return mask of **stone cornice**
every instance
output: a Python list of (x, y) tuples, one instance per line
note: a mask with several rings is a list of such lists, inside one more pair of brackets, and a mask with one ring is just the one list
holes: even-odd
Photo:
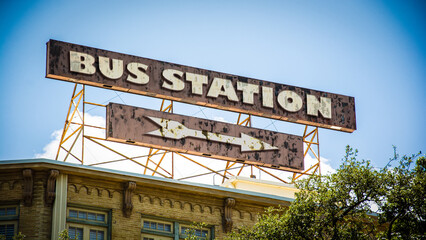
[(61, 173), (79, 176), (89, 176), (92, 178), (100, 178), (104, 180), (116, 182), (134, 182), (138, 185), (143, 185), (151, 187), (160, 187), (165, 190), (174, 190), (190, 194), (195, 193), (209, 197), (225, 198), (229, 197), (237, 199), (240, 201), (246, 201), (253, 204), (266, 205), (276, 205), (289, 206), (293, 199), (260, 193), (228, 188), (217, 186), (187, 182), (177, 180), (121, 171), (70, 163), (44, 159), (32, 159), (28, 160), (0, 161), (0, 171), (5, 171), (15, 169), (21, 169), (30, 168), (34, 170), (58, 169)]

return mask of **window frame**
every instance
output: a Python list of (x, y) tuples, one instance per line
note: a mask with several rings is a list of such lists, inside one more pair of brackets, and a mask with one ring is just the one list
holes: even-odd
[[(167, 219), (158, 219), (160, 218), (150, 216), (142, 215), (141, 222), (141, 233), (150, 234), (159, 236), (168, 237), (174, 238), (175, 234), (174, 235), (175, 229), (175, 222), (172, 221)], [(159, 230), (154, 230), (150, 228), (144, 228), (144, 220), (152, 222), (168, 224), (172, 225), (171, 226), (171, 230), (170, 232)]]
[[(147, 218), (142, 218), (142, 228), (145, 230), (157, 232), (166, 233), (173, 233), (174, 231), (174, 223), (169, 221), (160, 220)], [(144, 226), (144, 222), (146, 221), (152, 223), (156, 223), (157, 226), (159, 225), (157, 224), (162, 224), (166, 225), (166, 224), (170, 225), (170, 231), (163, 230), (159, 230), (158, 227), (156, 228), (158, 229), (146, 228)]]
[(5, 208), (5, 209), (13, 207), (16, 209), (15, 214), (13, 215), (0, 216), (0, 224), (2, 225), (13, 224), (14, 226), (14, 235), (15, 237), (18, 233), (19, 222), (20, 210), (20, 204), (16, 202), (0, 202), (0, 208)]
[[(214, 239), (210, 236), (212, 236), (212, 231), (215, 231), (211, 229), (213, 228), (208, 226), (207, 226), (199, 229), (201, 231), (201, 235), (203, 230), (207, 230), (208, 232), (207, 237), (198, 237), (198, 239), (203, 240), (207, 240)], [(179, 239), (183, 239), (187, 237), (188, 236), (184, 233), (182, 233), (182, 227), (188, 228), (192, 228), (191, 227), (192, 224), (180, 224), (179, 227)]]
[(175, 236), (164, 236), (156, 234), (145, 233), (141, 233), (141, 240), (144, 240), (144, 238), (152, 239), (157, 240), (159, 238), (168, 238), (172, 240), (176, 239), (173, 237)]
[[(185, 227), (189, 227), (194, 223), (189, 221), (172, 219), (168, 218), (149, 215), (141, 214), (142, 215), (141, 222), (141, 239), (143, 239), (142, 233), (166, 237), (170, 237), (174, 239), (184, 239), (186, 236), (186, 234), (182, 234), (180, 233), (181, 229), (181, 226)], [(143, 221), (146, 220), (151, 220), (155, 222), (166, 223), (171, 223), (172, 225), (171, 233), (167, 233), (167, 232), (143, 228)], [(213, 240), (215, 237), (215, 229), (214, 225), (206, 225), (208, 226), (202, 228), (202, 230), (208, 230), (208, 236), (205, 238), (201, 237), (198, 239), (203, 240)]]
[[(112, 211), (113, 210), (99, 207), (68, 203), (66, 211), (66, 228), (73, 227), (83, 228), (83, 235), (88, 237), (90, 233), (90, 229), (97, 230), (104, 230), (105, 234), (104, 239), (111, 240), (112, 226)], [(104, 222), (94, 220), (90, 220), (84, 219), (69, 217), (70, 210), (74, 210), (89, 213), (104, 214), (105, 218)]]
[(90, 239), (90, 230), (103, 231), (105, 232), (104, 239), (108, 238), (107, 237), (108, 231), (107, 227), (103, 227), (92, 225), (85, 224), (79, 223), (67, 223), (66, 225), (66, 229), (69, 229), (69, 227), (82, 228), (83, 230), (83, 240), (86, 239)]
[[(67, 222), (83, 223), (85, 224), (97, 226), (108, 227), (108, 213), (106, 212), (90, 210), (82, 209), (83, 208), (68, 207), (67, 210)], [(103, 222), (95, 220), (88, 220), (86, 216), (86, 219), (85, 219), (70, 217), (70, 211), (73, 210), (74, 210), (78, 212), (93, 213), (97, 214), (101, 214), (105, 215), (105, 219)]]
[(18, 234), (17, 230), (18, 232), (18, 221), (16, 220), (10, 220), (6, 221), (0, 220), (0, 225), (8, 225), (13, 224), (14, 226), (14, 235), (12, 237), (16, 236)]
[(15, 204), (0, 204), (0, 208), (5, 208), (5, 209), (13, 207), (16, 209), (16, 213), (17, 214), (13, 215), (0, 216), (0, 221), (4, 221), (17, 220), (19, 219), (19, 205)]

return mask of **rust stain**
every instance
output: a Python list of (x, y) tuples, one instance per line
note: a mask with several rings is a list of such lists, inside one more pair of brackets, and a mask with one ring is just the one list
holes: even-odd
[[(281, 84), (249, 78), (171, 63), (109, 51), (58, 41), (51, 40), (47, 44), (47, 68), (46, 77), (75, 83), (79, 83), (103, 88), (160, 98), (237, 112), (298, 123), (341, 131), (352, 132), (356, 129), (355, 100), (353, 97)], [(145, 72), (149, 77), (149, 82), (145, 84), (137, 84), (126, 80), (132, 75), (125, 67), (122, 76), (117, 79), (109, 79), (101, 74), (99, 70), (98, 57), (106, 57), (110, 59), (118, 59), (123, 61), (123, 67), (131, 63), (139, 63), (148, 66)], [(189, 82), (185, 82), (184, 87), (181, 91), (174, 91), (160, 87), (164, 80), (162, 73), (166, 69), (171, 69), (179, 71), (185, 74), (190, 73), (208, 76), (208, 83), (201, 87), (202, 95), (192, 94), (192, 87)], [(94, 57), (95, 61), (93, 65), (97, 70), (94, 74), (84, 74), (70, 71), (70, 51), (74, 51), (88, 54)], [(270, 89), (273, 94), (272, 99), (264, 100), (273, 105), (272, 109), (263, 105), (264, 97), (260, 92), (253, 95), (253, 104), (243, 104), (243, 91), (237, 91), (240, 82), (259, 86), (260, 90), (264, 87)], [(217, 97), (207, 97), (208, 89), (214, 78), (230, 80), (230, 87), (236, 90), (236, 95), (239, 101), (229, 101), (226, 96), (221, 95)], [(331, 109), (330, 118), (326, 118), (320, 115), (316, 116), (307, 114), (307, 95), (315, 96), (318, 100), (322, 97), (331, 98)], [(277, 98), (279, 93), (286, 90), (292, 91), (302, 98), (302, 108), (295, 112), (286, 111), (278, 105)]]

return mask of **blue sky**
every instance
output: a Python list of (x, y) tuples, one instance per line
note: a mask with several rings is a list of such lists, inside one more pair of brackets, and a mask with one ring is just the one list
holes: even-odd
[[(51, 133), (63, 127), (73, 84), (45, 78), (46, 41), (53, 39), (186, 65), (265, 80), (356, 97), (357, 130), (352, 134), (324, 129), (320, 130), (321, 155), (329, 160), (332, 167), (338, 167), (344, 154), (344, 147), (348, 144), (359, 149), (361, 158), (370, 159), (375, 167), (383, 167), (392, 155), (392, 145), (397, 146), (401, 154), (409, 154), (426, 150), (425, 136), (426, 132), (426, 4), (422, 1), (313, 1), (1, 1), (0, 6), (0, 108), (0, 159), (34, 158), (52, 139)], [(159, 100), (123, 94), (118, 98), (116, 92), (89, 88), (90, 100), (103, 102), (115, 97), (112, 101), (150, 108), (159, 109)], [(205, 109), (176, 103), (175, 112), (208, 118), (221, 117), (230, 122), (235, 122), (238, 115)], [(301, 135), (304, 126), (259, 118), (254, 117), (253, 127)]]

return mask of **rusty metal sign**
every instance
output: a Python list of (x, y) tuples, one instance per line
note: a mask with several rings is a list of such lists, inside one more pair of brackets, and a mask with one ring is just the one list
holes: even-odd
[(46, 77), (61, 80), (104, 88), (193, 104), (281, 120), (348, 132), (356, 131), (355, 102), (353, 97), (275, 83), (213, 71), (113, 52), (59, 41), (51, 40), (47, 44), (47, 68)]
[(296, 172), (303, 170), (303, 150), (302, 137), (232, 124), (174, 114), (169, 113), (113, 103), (107, 105), (106, 140), (133, 144), (148, 147), (225, 160), (241, 162)]

